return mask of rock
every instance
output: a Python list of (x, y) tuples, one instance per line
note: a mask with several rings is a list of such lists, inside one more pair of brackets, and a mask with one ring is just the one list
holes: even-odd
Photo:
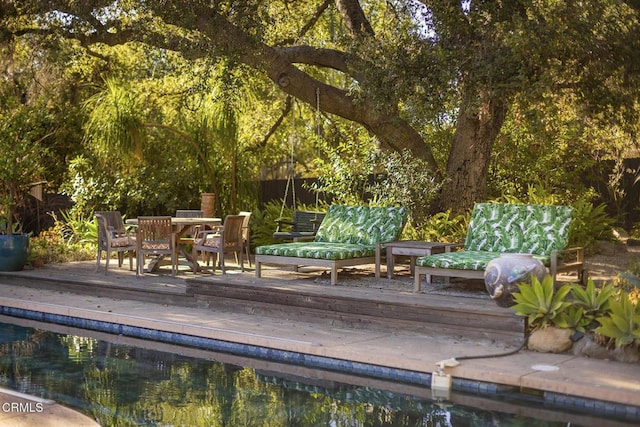
[(624, 346), (626, 347), (617, 348), (612, 351), (615, 360), (620, 362), (629, 363), (640, 363), (640, 352), (638, 346)]
[(573, 348), (572, 353), (577, 356), (589, 357), (598, 359), (609, 360), (613, 359), (611, 350), (595, 341), (592, 334), (586, 334), (583, 338), (576, 342)]
[(634, 345), (611, 349), (596, 342), (592, 333), (586, 335), (573, 346), (572, 353), (577, 356), (595, 358), (605, 360), (613, 360), (626, 363), (636, 363), (640, 362), (640, 349)]
[(555, 353), (562, 353), (567, 351), (572, 348), (573, 344), (571, 337), (572, 333), (570, 329), (569, 329), (550, 326), (545, 328), (534, 331), (529, 338), (527, 347), (531, 350), (540, 352)]

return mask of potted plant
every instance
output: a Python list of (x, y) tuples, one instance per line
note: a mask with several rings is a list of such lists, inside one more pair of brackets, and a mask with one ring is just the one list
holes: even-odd
[(16, 210), (26, 191), (29, 183), (42, 177), (44, 166), (43, 162), (46, 155), (46, 149), (40, 143), (51, 134), (47, 125), (47, 113), (44, 108), (34, 107), (20, 104), (12, 108), (0, 110), (0, 178), (0, 271), (14, 271), (21, 270), (27, 262), (29, 240), (29, 236), (22, 232), (21, 224), (16, 215)]

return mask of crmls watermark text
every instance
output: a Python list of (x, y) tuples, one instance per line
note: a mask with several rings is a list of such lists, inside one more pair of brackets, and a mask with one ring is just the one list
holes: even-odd
[(43, 412), (44, 408), (43, 403), (39, 402), (5, 402), (0, 406), (0, 410), (5, 413), (38, 413)]

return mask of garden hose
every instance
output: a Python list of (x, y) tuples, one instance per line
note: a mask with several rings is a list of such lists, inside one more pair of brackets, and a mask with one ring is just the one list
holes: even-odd
[(467, 360), (488, 358), (492, 358), (503, 357), (515, 354), (522, 350), (528, 344), (529, 334), (526, 334), (522, 343), (515, 349), (511, 351), (503, 353), (491, 354), (485, 355), (465, 356), (455, 357), (437, 362), (436, 365), (439, 366), (440, 370), (444, 369), (444, 367), (454, 367), (459, 365), (459, 361), (463, 360)]

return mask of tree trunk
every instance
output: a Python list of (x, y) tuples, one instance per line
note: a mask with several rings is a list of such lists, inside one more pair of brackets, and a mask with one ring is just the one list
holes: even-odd
[(435, 206), (435, 211), (442, 211), (450, 209), (455, 213), (463, 213), (467, 210), (472, 208), (475, 202), (483, 201), (486, 196), (487, 173), (489, 167), (492, 148), (505, 119), (507, 107), (501, 99), (490, 98), (487, 102), (483, 102), (479, 107), (465, 103), (459, 114), (457, 124), (447, 165), (446, 178), (441, 195)]

